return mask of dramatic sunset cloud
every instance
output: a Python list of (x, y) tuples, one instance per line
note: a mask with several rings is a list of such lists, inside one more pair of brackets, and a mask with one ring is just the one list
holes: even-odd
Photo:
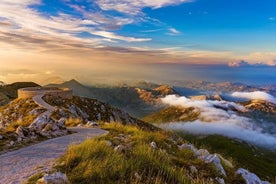
[[(114, 70), (121, 71), (121, 65), (134, 67), (137, 62), (141, 65), (165, 63), (172, 64), (202, 64), (206, 65), (238, 63), (243, 59), (250, 64), (262, 63), (263, 65), (276, 66), (276, 40), (275, 33), (276, 29), (275, 14), (276, 3), (271, 0), (249, 4), (235, 0), (230, 2), (225, 0), (216, 2), (205, 2), (201, 0), (140, 0), (136, 1), (126, 0), (59, 0), (55, 1), (37, 0), (0, 0), (0, 66), (1, 76), (7, 76), (5, 70), (29, 68), (45, 72), (39, 68), (43, 63), (46, 70), (51, 70), (56, 67), (63, 66), (62, 70), (67, 71), (83, 67), (102, 69), (106, 66), (113, 66)], [(66, 65), (63, 63), (71, 63)]]

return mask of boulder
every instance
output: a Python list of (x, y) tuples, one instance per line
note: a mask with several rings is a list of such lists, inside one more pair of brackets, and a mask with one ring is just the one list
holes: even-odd
[(241, 175), (244, 180), (245, 180), (246, 184), (268, 184), (270, 183), (266, 181), (262, 181), (258, 176), (253, 173), (252, 173), (245, 169), (241, 168), (240, 168), (236, 171), (236, 175), (237, 174)]
[(39, 184), (69, 184), (69, 182), (68, 177), (64, 174), (60, 172), (55, 172), (57, 173), (50, 174), (46, 174), (36, 182)]
[(218, 155), (216, 154), (206, 154), (206, 152), (204, 152), (203, 155), (198, 156), (198, 158), (204, 160), (205, 163), (213, 163), (221, 175), (222, 174), (224, 176), (226, 176), (226, 173), (221, 163), (221, 161)]
[(17, 126), (16, 133), (19, 137), (23, 138), (28, 135), (28, 131), (24, 128), (21, 126), (19, 126), (18, 128)]
[(30, 131), (31, 130), (34, 130), (36, 132), (40, 132), (49, 122), (48, 118), (43, 116), (40, 116), (34, 120), (29, 126)]
[(3, 138), (2, 134), (1, 136), (0, 134), (0, 140), (4, 139)]

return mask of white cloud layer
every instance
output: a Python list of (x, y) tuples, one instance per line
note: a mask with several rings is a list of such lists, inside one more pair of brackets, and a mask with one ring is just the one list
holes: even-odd
[(192, 100), (185, 97), (180, 97), (173, 95), (169, 95), (162, 99), (162, 102), (166, 104), (175, 106), (192, 107), (196, 108), (200, 113), (198, 120), (191, 122), (174, 122), (166, 124), (160, 125), (164, 128), (187, 131), (191, 133), (198, 134), (208, 135), (213, 134), (217, 134), (232, 138), (238, 139), (254, 144), (267, 147), (272, 149), (276, 149), (276, 136), (275, 132), (271, 134), (267, 130), (271, 124), (264, 125), (260, 126), (252, 120), (248, 118), (238, 115), (234, 110), (245, 111), (247, 110), (243, 107), (233, 102), (220, 101), (200, 100)]
[(208, 123), (200, 121), (195, 121), (193, 122), (183, 123), (179, 122), (166, 124), (162, 124), (161, 127), (164, 128), (179, 131), (186, 131), (194, 134), (203, 135), (209, 135), (216, 134), (245, 141), (259, 146), (263, 146), (268, 148), (271, 149), (276, 149), (276, 139), (275, 135), (273, 135), (266, 133), (262, 132), (262, 130), (242, 126), (241, 125), (240, 123), (236, 124), (238, 122), (222, 122)]
[(276, 98), (273, 96), (265, 92), (260, 91), (256, 91), (254, 92), (235, 92), (231, 94), (232, 97), (248, 99), (253, 100), (262, 100), (270, 102), (276, 104)]
[(96, 0), (97, 4), (104, 10), (116, 10), (116, 11), (128, 14), (133, 14), (133, 15), (141, 13), (142, 9), (147, 7), (155, 9), (167, 6), (180, 4), (186, 2), (191, 2), (191, 0), (135, 0), (137, 1), (129, 0), (119, 0), (121, 1), (115, 0)]

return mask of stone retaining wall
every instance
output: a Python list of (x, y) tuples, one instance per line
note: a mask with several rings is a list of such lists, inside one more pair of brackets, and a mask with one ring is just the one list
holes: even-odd
[(24, 88), (18, 89), (18, 98), (24, 99), (25, 98), (31, 98), (37, 95), (51, 95), (57, 97), (65, 98), (70, 99), (73, 97), (73, 92), (71, 89), (67, 88), (58, 88), (36, 87), (27, 87), (29, 88)]

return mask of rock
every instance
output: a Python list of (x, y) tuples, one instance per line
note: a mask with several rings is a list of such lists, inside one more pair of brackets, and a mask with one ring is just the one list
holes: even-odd
[(215, 177), (217, 178), (215, 178), (218, 183), (221, 184), (225, 184), (225, 182), (223, 178)]
[(42, 184), (69, 184), (69, 182), (68, 177), (64, 174), (60, 172), (55, 172), (57, 173), (49, 174), (45, 174), (42, 178), (37, 181), (37, 183)]
[(23, 140), (22, 137), (18, 137), (17, 140), (19, 142), (21, 142)]
[(151, 142), (150, 144), (151, 148), (156, 149), (157, 147), (156, 143), (155, 142)]
[(88, 121), (86, 124), (86, 126), (98, 126), (98, 123), (96, 122)]
[(33, 123), (32, 122), (30, 126), (29, 124), (29, 129), (33, 130), (37, 132), (39, 132), (47, 125), (49, 121), (47, 117), (40, 116), (34, 120)]
[(134, 175), (136, 179), (141, 180), (141, 177), (136, 171)]
[(1, 136), (0, 134), (0, 140), (4, 139), (3, 138), (2, 134)]
[(193, 174), (197, 174), (198, 172), (197, 168), (195, 166), (191, 165), (189, 168), (191, 173)]
[(197, 158), (204, 160), (205, 163), (213, 163), (216, 167), (217, 169), (220, 173), (221, 174), (224, 176), (226, 176), (226, 173), (221, 163), (219, 156), (216, 154), (207, 154), (209, 155), (205, 154), (209, 151), (205, 152), (203, 152), (203, 155), (202, 155)]
[(66, 128), (65, 124), (66, 120), (66, 118), (60, 118), (57, 123), (58, 127), (62, 128)]
[(270, 182), (264, 181), (262, 181), (258, 176), (253, 173), (252, 173), (245, 169), (241, 168), (239, 168), (236, 172), (236, 174), (238, 174), (242, 176), (246, 183), (247, 184), (266, 184)]
[(17, 126), (16, 133), (18, 136), (23, 138), (24, 137), (28, 134), (27, 131), (28, 130), (26, 130), (21, 126), (19, 126), (18, 128)]
[(114, 150), (114, 151), (121, 152), (122, 152), (126, 149), (125, 146), (121, 145), (119, 145), (115, 147)]
[(14, 141), (10, 141), (9, 145), (10, 143), (10, 146), (13, 146), (15, 144)]

